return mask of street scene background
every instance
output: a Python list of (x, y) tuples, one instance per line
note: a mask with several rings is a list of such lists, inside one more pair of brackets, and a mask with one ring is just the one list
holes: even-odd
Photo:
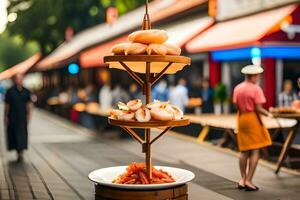
[[(179, 106), (191, 123), (187, 126), (173, 128), (156, 142), (152, 148), (154, 165), (178, 167), (192, 171), (196, 177), (189, 185), (188, 198), (193, 200), (204, 199), (299, 199), (300, 139), (298, 132), (300, 117), (300, 0), (151, 0), (149, 4), (149, 14), (153, 29), (165, 30), (169, 36), (167, 42), (178, 46), (181, 50), (181, 55), (191, 58), (191, 64), (174, 74), (165, 75), (153, 85), (151, 100), (158, 100)], [(145, 104), (144, 89), (130, 77), (125, 70), (110, 69), (103, 57), (112, 55), (111, 48), (115, 45), (127, 41), (130, 33), (141, 29), (145, 10), (145, 0), (0, 0), (0, 118), (1, 122), (0, 137), (0, 199), (95, 199), (94, 183), (88, 179), (88, 174), (94, 170), (107, 167), (128, 165), (133, 162), (145, 162), (141, 146), (135, 141), (121, 128), (109, 124), (107, 118), (110, 114), (111, 109), (117, 109), (119, 101), (125, 103), (134, 99), (140, 99)], [(270, 133), (273, 144), (262, 150), (254, 181), (261, 188), (257, 193), (246, 193), (235, 189), (240, 177), (238, 157), (239, 149), (236, 136), (237, 132), (237, 117), (238, 109), (233, 102), (234, 88), (246, 78), (240, 71), (247, 65), (261, 66), (264, 71), (258, 83), (266, 99), (263, 108), (278, 115), (263, 117), (262, 121)], [(10, 147), (5, 107), (15, 95), (9, 88), (16, 86), (16, 77), (21, 74), (23, 80), (22, 85), (31, 97), (25, 103), (32, 102), (32, 111), (24, 129), (28, 130), (28, 146), (26, 141), (26, 150)], [(159, 134), (158, 129), (152, 129), (152, 138)], [(138, 135), (143, 136), (143, 131), (137, 130)], [(16, 98), (24, 98), (25, 93)], [(292, 114), (288, 117), (279, 114)]]

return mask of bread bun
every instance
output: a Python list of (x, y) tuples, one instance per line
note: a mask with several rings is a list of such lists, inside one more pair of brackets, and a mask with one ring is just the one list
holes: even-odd
[(146, 50), (148, 55), (166, 55), (167, 53), (167, 49), (164, 45), (160, 44), (159, 44), (151, 43), (153, 44), (149, 44), (147, 48), (147, 50)]
[(131, 43), (127, 42), (123, 43), (120, 43), (115, 45), (111, 48), (111, 52), (115, 55), (124, 55), (125, 53), (125, 51), (127, 48)]
[(152, 44), (150, 43), (163, 44), (166, 40), (167, 42), (168, 37), (167, 32), (163, 30), (160, 30), (153, 29), (149, 30), (142, 30), (131, 33), (128, 38), (130, 42), (137, 42), (145, 44)]
[(137, 55), (146, 54), (147, 45), (139, 43), (130, 43), (125, 50), (125, 55)]
[(167, 44), (167, 43), (163, 45), (167, 48), (167, 55), (174, 55), (179, 56), (181, 53), (181, 48), (176, 45), (172, 44)]

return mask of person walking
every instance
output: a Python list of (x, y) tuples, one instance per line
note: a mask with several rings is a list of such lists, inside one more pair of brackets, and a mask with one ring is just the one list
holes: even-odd
[(202, 113), (212, 113), (214, 111), (213, 102), (213, 90), (210, 86), (209, 81), (209, 79), (205, 78), (202, 83), (202, 87), (200, 91), (201, 96), (202, 100)]
[(27, 149), (28, 145), (28, 133), (27, 126), (31, 116), (32, 104), (30, 91), (23, 86), (23, 74), (18, 74), (13, 77), (13, 81), (14, 85), (7, 90), (5, 97), (4, 121), (6, 129), (6, 133), (7, 145), (8, 150), (17, 150), (18, 161), (23, 161), (23, 151)]
[(169, 96), (170, 100), (170, 103), (175, 105), (179, 107), (184, 113), (185, 111), (185, 106), (187, 106), (189, 99), (188, 94), (188, 90), (186, 86), (186, 81), (184, 78), (180, 78), (176, 87), (174, 88), (170, 88)]
[[(249, 65), (245, 67), (241, 71), (245, 76), (245, 81), (241, 83), (234, 88), (233, 97), (233, 101), (237, 107), (238, 111), (238, 124), (237, 141), (240, 152), (239, 165), (240, 167), (241, 179), (238, 183), (238, 189), (244, 189), (247, 191), (256, 191), (260, 189), (252, 182), (253, 178), (260, 156), (260, 149), (271, 145), (272, 143), (268, 130), (265, 127), (261, 119), (261, 115), (272, 117), (272, 115), (261, 106), (266, 102), (266, 99), (261, 88), (257, 85), (260, 75), (264, 71), (261, 67), (253, 65)], [(248, 170), (246, 169), (248, 164)]]
[(164, 101), (168, 101), (169, 97), (169, 94), (167, 82), (165, 80), (161, 80), (153, 89), (152, 94), (152, 101), (157, 100)]
[(107, 111), (110, 109), (111, 109), (112, 105), (112, 94), (111, 87), (108, 81), (107, 83), (105, 83), (102, 87), (99, 92), (99, 103), (102, 110)]

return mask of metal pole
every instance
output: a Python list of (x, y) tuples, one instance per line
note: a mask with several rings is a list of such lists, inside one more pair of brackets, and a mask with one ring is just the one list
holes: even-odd
[(146, 6), (145, 4), (146, 9), (143, 21), (142, 28), (143, 30), (147, 30), (151, 29), (151, 23), (150, 18), (148, 12), (148, 0), (146, 0)]
[[(152, 167), (151, 150), (151, 143), (150, 128), (146, 128), (145, 131), (145, 144), (144, 151), (146, 155), (146, 164), (147, 174), (150, 180), (151, 178), (152, 180)], [(150, 80), (151, 76), (150, 69), (150, 62), (147, 62), (146, 65), (146, 75), (145, 86), (146, 104), (150, 103), (151, 101), (151, 84)]]

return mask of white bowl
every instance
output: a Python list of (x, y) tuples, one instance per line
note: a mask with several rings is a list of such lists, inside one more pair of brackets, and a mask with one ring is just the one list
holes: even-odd
[(193, 180), (195, 178), (195, 174), (193, 172), (183, 169), (171, 167), (159, 166), (155, 166), (156, 169), (161, 169), (164, 171), (168, 172), (175, 180), (176, 181), (172, 183), (156, 184), (145, 184), (147, 185), (139, 184), (116, 184), (111, 182), (117, 177), (125, 172), (128, 166), (115, 166), (117, 167), (112, 167), (99, 169), (92, 172), (88, 176), (90, 180), (98, 184), (110, 187), (120, 188), (127, 189), (136, 189), (140, 190), (155, 189), (160, 189), (169, 188), (177, 186), (182, 185)]

